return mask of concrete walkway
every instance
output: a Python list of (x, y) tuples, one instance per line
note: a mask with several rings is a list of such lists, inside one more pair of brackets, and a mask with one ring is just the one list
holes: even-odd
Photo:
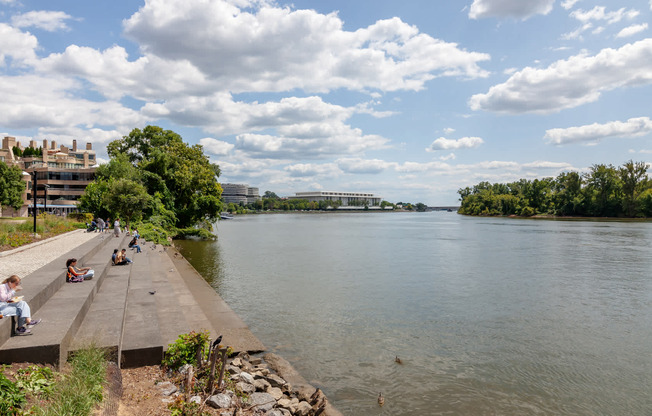
[[(22, 278), (29, 275), (43, 266), (51, 262), (63, 254), (72, 250), (98, 236), (98, 233), (88, 233), (80, 229), (16, 248), (11, 250), (0, 252), (0, 281), (1, 281), (12, 275), (17, 275)], [(104, 235), (110, 235), (105, 232)]]
[[(36, 245), (0, 258), (0, 267), (6, 275), (16, 274), (25, 278), (23, 294), (31, 308), (33, 317), (42, 319), (42, 323), (34, 327), (30, 336), (10, 336), (12, 329), (12, 319), (0, 319), (0, 363), (25, 362), (60, 364), (75, 350), (91, 344), (104, 348), (112, 354), (122, 367), (132, 367), (160, 364), (165, 350), (180, 334), (205, 330), (209, 332), (212, 340), (223, 334), (222, 344), (233, 348), (235, 352), (245, 351), (251, 353), (264, 351), (264, 346), (213, 289), (175, 249), (150, 244), (141, 239), (142, 253), (127, 249), (128, 256), (135, 261), (131, 265), (113, 266), (110, 261), (112, 250), (126, 248), (129, 237), (114, 238), (112, 234), (73, 232), (56, 240)], [(95, 271), (95, 278), (81, 283), (65, 283), (65, 258), (78, 257), (80, 266), (91, 266)]]

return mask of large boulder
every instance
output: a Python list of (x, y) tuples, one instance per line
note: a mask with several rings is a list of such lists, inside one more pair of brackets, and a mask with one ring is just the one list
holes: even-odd
[(253, 393), (249, 395), (249, 399), (247, 402), (249, 406), (254, 406), (256, 410), (260, 410), (266, 412), (274, 408), (276, 404), (275, 398), (271, 395), (267, 393), (263, 393), (257, 392), (258, 393)]

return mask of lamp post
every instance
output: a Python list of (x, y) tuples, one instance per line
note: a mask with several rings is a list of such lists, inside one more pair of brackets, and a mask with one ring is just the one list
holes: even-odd
[(47, 192), (50, 186), (46, 184), (44, 186), (44, 213), (47, 214)]
[(36, 210), (37, 198), (36, 192), (37, 186), (37, 174), (36, 170), (31, 171), (33, 172), (27, 172), (23, 171), (23, 175), (28, 175), (32, 176), (32, 184), (33, 206), (33, 231), (36, 236), (37, 224), (37, 208)]

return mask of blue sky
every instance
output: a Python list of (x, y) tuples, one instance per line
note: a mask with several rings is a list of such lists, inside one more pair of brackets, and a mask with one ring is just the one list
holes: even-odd
[(651, 33), (652, 0), (624, 0), (616, 3), (584, 0), (471, 0), (450, 2), (426, 0), (347, 0), (276, 2), (261, 0), (36, 1), (0, 0), (0, 134), (18, 137), (22, 141), (50, 139), (64, 144), (92, 142), (100, 158), (106, 159), (105, 144), (149, 123), (176, 131), (190, 144), (200, 143), (222, 171), (221, 182), (244, 183), (285, 196), (312, 190), (372, 192), (391, 202), (423, 202), (433, 206), (458, 203), (457, 189), (483, 181), (500, 182), (551, 176), (570, 170), (584, 172), (594, 163), (621, 165), (628, 160), (648, 161), (652, 152), (652, 41)]

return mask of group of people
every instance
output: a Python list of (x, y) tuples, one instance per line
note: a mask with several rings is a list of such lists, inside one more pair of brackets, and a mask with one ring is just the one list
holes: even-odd
[(115, 249), (112, 256), (112, 264), (115, 265), (123, 265), (132, 264), (133, 262), (132, 260), (127, 257), (126, 256), (126, 249), (122, 249), (121, 251), (117, 249)]
[[(16, 296), (16, 292), (21, 290), (21, 279), (16, 275), (12, 275), (0, 284), (0, 319), (10, 316), (18, 316), (18, 325), (14, 335), (31, 335), (31, 329), (36, 325), (40, 323), (42, 319), (32, 319), (29, 305), (23, 300), (22, 296)], [(66, 282), (73, 283), (81, 282), (94, 278), (94, 270), (88, 267), (77, 267), (77, 258), (71, 258), (66, 261)], [(134, 262), (126, 256), (126, 249), (119, 250), (115, 249), (112, 256), (112, 264), (117, 265), (126, 265)], [(138, 243), (139, 234), (137, 229), (133, 229), (134, 234), (133, 239), (129, 242), (129, 247), (136, 249), (136, 253), (140, 253), (141, 249)], [(98, 219), (98, 227), (100, 232), (104, 231), (106, 225), (103, 220)], [(119, 220), (116, 219), (116, 227), (119, 234)]]

